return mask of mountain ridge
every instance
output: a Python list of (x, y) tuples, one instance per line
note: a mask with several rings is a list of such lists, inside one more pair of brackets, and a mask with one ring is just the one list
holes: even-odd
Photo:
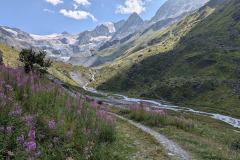
[[(103, 48), (114, 47), (115, 44), (122, 44), (126, 43), (136, 35), (142, 32), (144, 28), (152, 27), (149, 21), (145, 21), (136, 13), (132, 13), (126, 21), (122, 20), (115, 23), (111, 22), (107, 22), (99, 25), (94, 29), (90, 31), (84, 31), (78, 34), (71, 35), (66, 32), (60, 34), (42, 35), (35, 35), (20, 31), (21, 30), (8, 27), (4, 29), (4, 27), (0, 27), (0, 43), (4, 43), (16, 48), (16, 49), (20, 50), (24, 48), (33, 48), (37, 50), (45, 50), (50, 58), (56, 60), (71, 63), (75, 57), (75, 62), (82, 58), (78, 63), (72, 63), (76, 65), (82, 65), (88, 67), (90, 66), (80, 62), (89, 61), (93, 62), (88, 64), (93, 65), (97, 65), (102, 63), (106, 63), (104, 59), (113, 60), (111, 59), (120, 56), (110, 56), (113, 58), (103, 57), (102, 59), (98, 54)], [(155, 30), (157, 25), (159, 30), (170, 25), (176, 22), (181, 19), (169, 19), (164, 21), (159, 25), (155, 23)], [(93, 58), (96, 62), (92, 61)]]

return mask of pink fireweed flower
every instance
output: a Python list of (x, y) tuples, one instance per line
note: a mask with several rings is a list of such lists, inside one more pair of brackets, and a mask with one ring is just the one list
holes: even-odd
[(68, 98), (66, 103), (66, 107), (69, 112), (72, 110), (72, 105), (71, 100), (72, 99)]
[(160, 116), (166, 116), (166, 112), (162, 110), (158, 110), (160, 109), (156, 110), (153, 110), (152, 113), (153, 113)]
[(35, 129), (30, 129), (28, 133), (28, 136), (29, 140), (35, 140), (36, 136), (36, 132)]
[(9, 99), (8, 98), (4, 93), (0, 92), (0, 106), (5, 106), (7, 103)]
[(55, 129), (56, 128), (56, 124), (55, 120), (50, 120), (48, 123), (48, 128), (51, 129)]
[(13, 87), (11, 85), (7, 84), (6, 86), (5, 84), (6, 91), (9, 92), (13, 91)]
[(140, 110), (140, 108), (139, 104), (135, 104), (131, 106), (130, 105), (130, 109), (134, 111)]
[(27, 127), (33, 127), (34, 125), (34, 117), (30, 115), (28, 115), (22, 118), (22, 119), (24, 123), (25, 123)]
[(4, 93), (0, 92), (0, 99), (5, 100), (9, 99), (8, 98)]
[(0, 79), (0, 87), (2, 87), (5, 83), (5, 81)]
[(98, 104), (96, 100), (93, 100), (91, 104), (91, 105), (95, 110), (98, 106)]
[(149, 112), (152, 110), (148, 107), (144, 107), (144, 111)]
[(12, 126), (9, 126), (5, 127), (0, 127), (0, 133), (5, 134), (11, 134), (13, 129), (13, 127)]
[(93, 101), (92, 100), (90, 97), (86, 96), (85, 99), (86, 103), (87, 102)]
[(27, 153), (28, 152), (32, 152), (36, 150), (37, 146), (36, 142), (34, 141), (30, 141), (25, 143)]
[(107, 115), (107, 112), (103, 110), (98, 110), (97, 113), (97, 117), (101, 119), (106, 119)]
[(106, 120), (109, 124), (114, 125), (116, 122), (116, 118), (110, 115), (108, 115), (106, 119)]
[(17, 86), (20, 87), (21, 87), (27, 84), (29, 79), (28, 77), (22, 77), (21, 79), (20, 75), (18, 78), (17, 76)]
[(108, 108), (106, 106), (102, 105), (101, 105), (99, 109), (104, 111), (108, 112)]

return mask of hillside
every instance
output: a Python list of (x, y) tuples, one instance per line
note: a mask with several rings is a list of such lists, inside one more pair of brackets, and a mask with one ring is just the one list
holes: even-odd
[[(0, 155), (0, 159), (77, 159), (82, 160), (93, 159), (106, 160), (119, 159), (117, 160), (133, 159), (136, 157), (143, 159), (146, 157), (164, 159), (169, 159), (163, 147), (156, 143), (152, 137), (142, 132), (132, 126), (124, 121), (116, 119), (114, 116), (108, 114), (109, 110), (104, 106), (99, 104), (91, 98), (80, 94), (73, 95), (68, 92), (60, 84), (51, 82), (44, 76), (40, 76), (36, 73), (26, 74), (23, 68), (10, 68), (0, 64)], [(146, 149), (145, 145), (151, 146)]]
[[(165, 51), (159, 47), (155, 52), (160, 53), (138, 61), (135, 65), (129, 64), (128, 66), (122, 63), (124, 59), (118, 61), (108, 67), (103, 68), (100, 72), (99, 81), (103, 84), (98, 87), (98, 89), (124, 92), (130, 95), (149, 98), (164, 99), (172, 102), (197, 108), (201, 110), (205, 110), (233, 115), (239, 118), (240, 109), (238, 105), (240, 101), (239, 96), (239, 60), (240, 56), (239, 39), (240, 32), (239, 13), (240, 2), (236, 0), (228, 1), (224, 4), (219, 6), (217, 4), (221, 3), (221, 0), (214, 0), (209, 2), (207, 6), (185, 19), (156, 39), (152, 39), (151, 44), (156, 44), (146, 48), (154, 50), (156, 45), (169, 47), (170, 43), (172, 48)], [(114, 77), (105, 77), (104, 72), (111, 70), (116, 73)], [(145, 48), (143, 50), (128, 56), (128, 60), (141, 53), (145, 55)], [(188, 26), (185, 34), (181, 34), (185, 27), (182, 26)], [(170, 41), (171, 37), (179, 40)], [(209, 16), (215, 7), (217, 9)], [(108, 81), (104, 82), (105, 78)]]
[[(75, 66), (70, 64), (62, 63), (64, 62), (53, 61), (52, 65), (48, 70), (49, 74), (53, 75), (56, 78), (60, 80), (65, 83), (69, 84), (73, 86), (77, 86), (78, 88), (78, 84), (70, 78), (71, 73), (74, 72), (81, 74), (83, 78), (86, 82), (87, 81), (91, 80), (91, 75), (89, 71), (89, 69), (79, 66)], [(19, 55), (19, 51), (15, 49), (4, 44), (0, 44), (0, 52), (2, 53), (4, 65), (15, 68), (21, 66), (22, 66), (22, 64), (18, 59)]]

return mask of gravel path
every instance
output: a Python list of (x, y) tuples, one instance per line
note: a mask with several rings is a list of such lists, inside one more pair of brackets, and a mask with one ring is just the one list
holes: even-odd
[[(190, 155), (177, 144), (163, 135), (139, 123), (137, 123), (133, 121), (116, 114), (112, 113), (108, 113), (116, 117), (125, 121), (139, 129), (148, 134), (152, 136), (156, 141), (162, 145), (167, 152), (169, 156), (170, 156), (175, 159), (182, 160), (190, 160), (192, 159)], [(79, 76), (77, 76), (73, 72), (71, 77), (75, 79), (80, 80)], [(96, 78), (93, 75), (92, 79)], [(86, 87), (88, 84), (88, 83), (84, 86)]]
[(168, 155), (178, 159), (181, 160), (191, 160), (191, 156), (177, 144), (163, 135), (139, 123), (137, 123), (133, 121), (118, 115), (113, 113), (109, 113), (111, 114), (118, 118), (128, 122), (130, 124), (138, 128), (146, 133), (147, 133), (153, 137), (165, 148), (168, 153)]

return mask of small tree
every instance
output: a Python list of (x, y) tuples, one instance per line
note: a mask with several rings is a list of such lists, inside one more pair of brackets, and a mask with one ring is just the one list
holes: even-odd
[(46, 56), (46, 52), (44, 51), (39, 51), (38, 53), (36, 52), (32, 49), (24, 49), (20, 52), (19, 56), (19, 60), (24, 63), (24, 68), (26, 73), (29, 73), (30, 71), (34, 71), (34, 70), (39, 72), (43, 74), (47, 72), (47, 68), (51, 66), (52, 62), (48, 59), (47, 61)]

